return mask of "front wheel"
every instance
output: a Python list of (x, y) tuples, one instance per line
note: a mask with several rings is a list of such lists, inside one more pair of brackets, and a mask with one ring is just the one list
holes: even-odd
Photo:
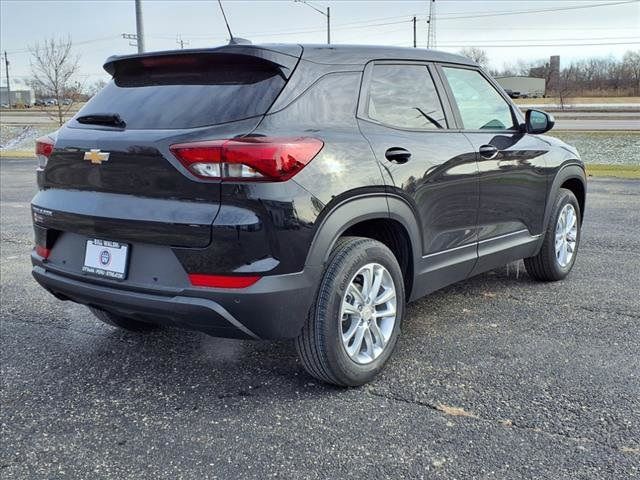
[(575, 196), (570, 190), (561, 188), (557, 195), (541, 249), (536, 256), (524, 259), (526, 269), (530, 276), (541, 281), (553, 281), (560, 280), (566, 277), (574, 265), (580, 240), (581, 226), (581, 213), (579, 204)]
[(405, 296), (402, 272), (394, 255), (385, 245), (372, 239), (357, 237), (343, 237), (332, 252), (324, 272), (315, 303), (310, 312), (306, 323), (296, 342), (297, 351), (306, 370), (313, 376), (323, 381), (341, 386), (357, 386), (369, 382), (381, 371), (392, 353), (398, 338), (405, 307)]

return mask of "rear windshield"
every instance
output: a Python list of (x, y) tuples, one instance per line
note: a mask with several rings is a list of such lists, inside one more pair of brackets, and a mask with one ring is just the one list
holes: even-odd
[[(156, 57), (148, 57), (125, 60), (116, 63), (113, 80), (90, 100), (76, 116), (99, 114), (118, 114), (125, 123), (127, 129), (172, 129), (191, 128), (230, 122), (264, 114), (284, 87), (285, 79), (277, 65), (259, 58), (232, 54), (199, 54)], [(74, 126), (92, 127), (74, 122)]]

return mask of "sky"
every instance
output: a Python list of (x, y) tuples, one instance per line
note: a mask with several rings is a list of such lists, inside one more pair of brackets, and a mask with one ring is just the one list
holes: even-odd
[[(640, 0), (602, 0), (435, 0), (436, 49), (455, 52), (466, 46), (481, 47), (488, 53), (491, 67), (498, 68), (519, 60), (536, 60), (560, 54), (562, 64), (590, 56), (613, 56), (619, 59), (628, 49), (640, 50)], [(135, 15), (134, 0), (39, 0), (0, 0), (0, 50), (7, 51), (11, 77), (19, 82), (30, 76), (30, 47), (48, 37), (71, 36), (75, 53), (80, 56), (80, 75), (87, 84), (109, 77), (101, 68), (105, 59), (112, 54), (134, 53), (137, 49), (120, 35), (135, 32)], [(331, 8), (332, 44), (376, 44), (412, 47), (413, 39), (412, 16), (417, 15), (417, 46), (426, 47), (429, 0), (416, 1), (318, 0), (310, 3), (320, 10)], [(326, 43), (326, 18), (307, 5), (290, 0), (274, 1), (222, 0), (234, 35), (246, 38), (255, 43)], [(142, 0), (146, 51), (180, 48), (176, 40), (183, 39), (186, 49), (221, 45), (228, 42), (228, 34), (216, 0)], [(5, 71), (3, 62), (0, 78), (3, 86)]]

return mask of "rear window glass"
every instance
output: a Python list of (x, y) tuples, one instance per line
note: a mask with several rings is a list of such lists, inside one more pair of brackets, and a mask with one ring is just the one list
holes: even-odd
[(370, 89), (368, 112), (370, 118), (391, 126), (409, 129), (441, 129), (446, 128), (446, 121), (436, 89), (427, 67), (423, 65), (393, 65), (381, 64), (374, 66)]
[(239, 55), (222, 54), (210, 55), (199, 55), (137, 58), (116, 63), (113, 80), (82, 108), (78, 116), (97, 114), (118, 114), (125, 123), (127, 129), (180, 129), (211, 125), (240, 120), (265, 113), (283, 88), (285, 80), (279, 68), (272, 63), (258, 58)]

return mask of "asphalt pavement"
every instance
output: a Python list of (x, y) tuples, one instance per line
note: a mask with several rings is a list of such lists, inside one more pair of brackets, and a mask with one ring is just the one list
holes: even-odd
[(168, 329), (145, 335), (126, 333), (100, 323), (83, 307), (57, 300), (39, 288), (31, 277), (29, 259), (32, 237), (28, 203), (34, 192), (34, 160), (1, 159), (1, 306), (0, 479), (125, 478), (173, 479), (238, 478), (348, 478), (625, 479), (640, 476), (640, 182), (597, 178), (590, 182), (582, 241), (573, 273), (561, 283), (534, 283), (517, 263), (438, 291), (410, 305), (396, 353), (382, 375), (367, 387), (344, 390), (323, 385), (304, 373), (290, 342), (255, 342), (218, 339), (197, 333)]

